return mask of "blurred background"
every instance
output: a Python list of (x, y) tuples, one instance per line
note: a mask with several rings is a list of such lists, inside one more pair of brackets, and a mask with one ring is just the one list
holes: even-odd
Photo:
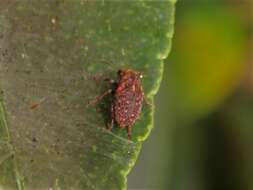
[(177, 3), (175, 27), (175, 31), (171, 53), (166, 61), (164, 75), (160, 90), (156, 98), (155, 126), (150, 136), (145, 143), (135, 166), (128, 177), (128, 190), (141, 189), (188, 190), (253, 190), (253, 58), (253, 41), (252, 37), (253, 9), (251, 0), (179, 0)]

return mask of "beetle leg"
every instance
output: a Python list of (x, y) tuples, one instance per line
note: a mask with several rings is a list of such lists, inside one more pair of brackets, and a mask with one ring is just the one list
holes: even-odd
[(115, 84), (117, 82), (115, 80), (107, 78), (105, 78), (104, 81), (109, 83), (110, 84)]
[(115, 89), (116, 85), (117, 87), (118, 82), (117, 81), (112, 79), (107, 78), (103, 80), (105, 81), (103, 82), (106, 82), (109, 87), (113, 89)]
[(130, 140), (132, 135), (132, 131), (131, 126), (127, 126), (128, 134), (128, 139)]
[(109, 131), (113, 130), (112, 129), (114, 124), (114, 120), (112, 118), (110, 124), (107, 129)]
[(111, 121), (109, 125), (107, 125), (107, 130), (110, 131), (112, 130), (114, 124), (114, 120), (112, 118)]
[(106, 91), (102, 94), (93, 99), (94, 100), (89, 101), (87, 106), (94, 105), (95, 104), (107, 95), (111, 93), (112, 91), (112, 89), (110, 89)]

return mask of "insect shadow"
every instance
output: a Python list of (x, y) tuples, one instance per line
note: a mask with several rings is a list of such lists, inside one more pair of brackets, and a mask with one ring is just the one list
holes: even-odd
[(96, 111), (101, 114), (104, 120), (105, 126), (106, 124), (106, 129), (108, 129), (110, 128), (111, 116), (111, 106), (113, 102), (113, 92), (114, 92), (116, 88), (116, 84), (112, 81), (114, 80), (110, 80), (104, 77), (98, 76), (100, 77), (90, 78), (90, 79), (103, 84), (100, 85), (104, 87), (99, 90), (99, 91), (104, 93), (98, 95), (87, 103), (87, 107), (95, 107)]

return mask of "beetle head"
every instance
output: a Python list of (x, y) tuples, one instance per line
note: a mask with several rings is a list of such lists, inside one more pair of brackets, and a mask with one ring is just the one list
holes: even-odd
[(121, 78), (134, 78), (139, 79), (143, 78), (143, 76), (141, 72), (130, 69), (122, 69), (118, 70), (118, 76)]

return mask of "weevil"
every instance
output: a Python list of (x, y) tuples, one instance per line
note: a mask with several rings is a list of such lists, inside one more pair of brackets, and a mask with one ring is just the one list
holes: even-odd
[(108, 126), (108, 130), (111, 130), (115, 122), (119, 128), (127, 128), (128, 132), (128, 138), (131, 139), (132, 129), (131, 131), (133, 125), (139, 117), (144, 99), (147, 102), (144, 95), (144, 91), (140, 80), (142, 77), (141, 73), (132, 69), (122, 69), (118, 71), (116, 81), (112, 80), (106, 79), (114, 88), (109, 89), (99, 96), (92, 100), (94, 101), (89, 102), (89, 105), (97, 102), (107, 95), (112, 94), (112, 99), (110, 111), (110, 123)]

